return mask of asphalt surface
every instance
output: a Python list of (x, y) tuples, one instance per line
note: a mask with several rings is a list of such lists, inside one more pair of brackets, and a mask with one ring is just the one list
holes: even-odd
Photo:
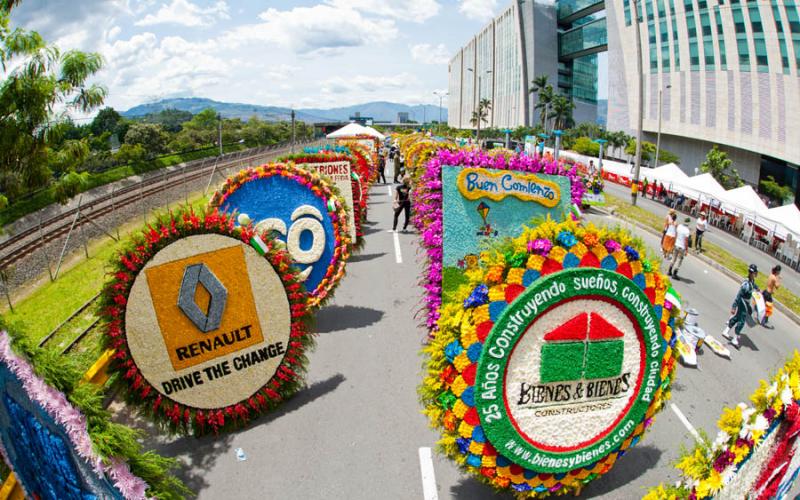
[[(179, 459), (186, 465), (180, 475), (201, 499), (240, 498), (292, 499), (464, 499), (509, 498), (460, 473), (450, 461), (434, 452), (437, 434), (429, 428), (415, 392), (424, 372), (419, 351), (426, 332), (420, 326), (420, 289), (417, 284), (422, 267), (415, 234), (394, 234), (387, 231), (391, 228), (391, 188), (376, 185), (372, 192), (365, 249), (348, 263), (347, 276), (337, 290), (334, 302), (321, 310), (316, 320), (317, 346), (310, 356), (307, 386), (276, 412), (257, 420), (244, 430), (216, 437), (173, 439), (158, 435), (151, 427), (147, 446)], [(773, 373), (800, 343), (800, 328), (776, 311), (775, 330), (749, 329), (740, 351), (733, 351), (733, 360), (721, 359), (706, 349), (699, 357), (699, 369), (679, 367), (671, 401), (695, 428), (716, 436), (716, 422), (723, 408), (747, 400), (761, 379)], [(584, 498), (639, 499), (648, 487), (678, 479), (672, 464), (678, 458), (681, 446), (691, 446), (692, 434), (668, 405), (640, 444), (627, 453), (609, 474), (591, 483), (582, 493)], [(701, 311), (700, 325), (718, 338), (737, 288), (737, 283), (690, 255), (679, 270), (685, 278), (675, 284), (685, 303)], [(421, 469), (420, 448), (434, 448), (432, 470)], [(616, 224), (607, 216), (589, 215), (597, 223)], [(655, 248), (658, 238), (643, 233), (644, 242)], [(128, 418), (124, 422), (148, 428), (140, 420)], [(427, 495), (423, 492), (423, 474), (431, 485)], [(236, 459), (239, 447), (247, 460)], [(117, 403), (118, 416), (127, 414)]]
[[(709, 225), (704, 237), (704, 241), (711, 242), (731, 252), (748, 263), (755, 263), (761, 272), (768, 274), (775, 265), (782, 265), (782, 285), (796, 295), (800, 295), (800, 273), (788, 267), (773, 256), (763, 252), (724, 230)], [(637, 205), (665, 219), (669, 209), (666, 205), (648, 198), (639, 197)], [(609, 182), (605, 183), (605, 190), (610, 193), (626, 200), (630, 200), (630, 188)], [(694, 231), (696, 218), (692, 217), (690, 228)], [(679, 213), (679, 221), (683, 220)]]

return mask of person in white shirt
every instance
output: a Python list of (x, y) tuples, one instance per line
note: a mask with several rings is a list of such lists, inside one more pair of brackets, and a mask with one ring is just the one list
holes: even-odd
[(691, 235), (691, 231), (689, 228), (690, 218), (686, 217), (682, 223), (678, 225), (676, 229), (675, 246), (673, 252), (672, 262), (669, 267), (668, 274), (678, 280), (678, 270), (681, 265), (689, 245), (689, 239)]
[(702, 251), (702, 241), (704, 233), (707, 229), (707, 221), (705, 212), (701, 212), (699, 218), (696, 222), (695, 229), (695, 249), (698, 251)]
[(676, 225), (677, 215), (674, 210), (671, 210), (666, 219), (662, 239), (662, 252), (665, 260), (669, 260), (672, 256), (673, 251), (676, 239)]

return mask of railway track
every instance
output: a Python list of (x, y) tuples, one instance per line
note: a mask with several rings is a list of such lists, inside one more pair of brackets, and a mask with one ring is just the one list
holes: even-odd
[[(290, 152), (292, 145), (283, 145), (278, 147), (266, 147), (226, 154), (221, 157), (208, 158), (187, 163), (181, 168), (172, 170), (168, 175), (152, 175), (138, 183), (126, 186), (109, 194), (103, 195), (33, 226), (19, 232), (0, 244), (0, 269), (5, 269), (41, 248), (69, 233), (73, 225), (75, 229), (112, 212), (135, 203), (141, 203), (145, 199), (170, 189), (193, 182), (210, 175), (212, 171), (224, 171), (232, 167), (246, 163), (265, 161)], [(300, 143), (294, 146), (301, 149), (306, 144)], [(75, 221), (79, 211), (81, 216)]]

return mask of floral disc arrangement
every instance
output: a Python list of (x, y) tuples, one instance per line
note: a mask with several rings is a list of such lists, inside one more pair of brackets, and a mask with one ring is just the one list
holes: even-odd
[(350, 157), (345, 155), (321, 154), (308, 155), (304, 154), (299, 154), (282, 157), (279, 161), (290, 161), (295, 165), (301, 168), (318, 174), (331, 185), (335, 186), (338, 192), (348, 207), (352, 207), (352, 219), (350, 227), (350, 235), (352, 243), (363, 239), (363, 229), (361, 225), (362, 215), (362, 206), (361, 199), (363, 190), (360, 178), (353, 167)]
[(674, 486), (660, 485), (650, 490), (644, 499), (649, 500), (703, 499), (708, 498), (732, 499), (747, 498), (762, 500), (787, 497), (800, 471), (800, 355), (796, 350), (793, 356), (770, 381), (761, 380), (758, 388), (750, 398), (750, 405), (743, 403), (724, 410), (718, 422), (719, 432), (714, 442), (702, 438), (692, 450), (688, 451), (678, 460), (676, 467), (681, 473), (681, 480)]
[[(317, 306), (329, 298), (345, 273), (346, 262), (350, 254), (351, 236), (351, 224), (355, 223), (353, 211), (340, 197), (336, 187), (324, 181), (320, 174), (294, 165), (279, 163), (273, 163), (241, 171), (236, 175), (227, 179), (221, 190), (214, 194), (210, 204), (226, 211), (246, 215), (243, 222), (254, 221), (257, 232), (272, 235), (285, 244), (289, 253), (301, 272), (299, 276), (309, 293), (309, 304)], [(346, 193), (351, 193), (349, 162), (338, 162), (330, 165), (331, 171), (341, 169), (341, 176), (347, 178), (340, 183)]]
[(176, 431), (202, 433), (243, 424), (253, 417), (276, 406), (301, 387), (305, 363), (304, 352), (313, 342), (307, 330), (308, 308), (306, 296), (287, 252), (275, 249), (274, 240), (262, 240), (251, 226), (235, 227), (233, 215), (215, 212), (202, 215), (184, 211), (161, 220), (123, 252), (115, 263), (114, 277), (104, 290), (102, 299), (107, 345), (115, 351), (113, 367), (127, 386), (129, 398)]
[(414, 188), (414, 223), (421, 234), (421, 243), (426, 252), (427, 260), (422, 284), (425, 289), (424, 307), (427, 313), (427, 326), (430, 332), (436, 331), (442, 294), (443, 250), (444, 231), (443, 218), (444, 211), (443, 174), (443, 166), (459, 166), (463, 168), (475, 167), (538, 174), (558, 175), (568, 177), (570, 184), (570, 201), (579, 205), (585, 191), (576, 169), (537, 157), (521, 156), (512, 156), (509, 160), (502, 156), (492, 158), (480, 151), (462, 150), (456, 151), (442, 150), (426, 164), (424, 172)]
[(29, 362), (13, 352), (9, 335), (3, 331), (0, 335), (0, 428), (0, 452), (29, 498), (52, 500), (67, 498), (111, 498), (146, 499), (147, 483), (131, 473), (127, 463), (119, 457), (107, 461), (98, 455), (88, 429), (87, 417), (69, 401), (66, 395), (48, 384), (37, 375)]
[(665, 303), (667, 282), (640, 253), (638, 245), (624, 231), (609, 232), (569, 221), (558, 224), (549, 220), (532, 229), (526, 228), (520, 237), (494, 246), (466, 265), (460, 286), (445, 290), (438, 332), (424, 351), (429, 357), (427, 375), (420, 390), (431, 424), (442, 431), (441, 449), (467, 472), (499, 489), (510, 489), (521, 497), (539, 497), (580, 491), (585, 484), (608, 472), (617, 460), (640, 439), (668, 398), (676, 364), (672, 313)]

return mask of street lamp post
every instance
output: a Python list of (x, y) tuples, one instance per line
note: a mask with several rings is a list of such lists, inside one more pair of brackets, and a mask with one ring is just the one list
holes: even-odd
[(510, 149), (510, 135), (512, 131), (507, 128), (503, 130), (503, 131), (505, 135), (505, 147), (506, 149)]
[(602, 178), (602, 172), (604, 152), (604, 146), (608, 141), (604, 139), (597, 139), (593, 141), (599, 144), (598, 167), (598, 171)]
[(642, 49), (641, 44), (639, 20), (639, 0), (632, 0), (633, 15), (635, 19), (634, 28), (636, 47), (636, 52), (637, 84), (638, 108), (636, 149), (635, 158), (634, 175), (631, 187), (631, 195), (632, 205), (636, 206), (638, 193), (638, 185), (640, 176), (641, 158), (641, 149), (643, 122), (643, 114), (644, 108), (643, 95)]
[(439, 135), (441, 135), (442, 126), (442, 100), (444, 96), (448, 96), (450, 92), (445, 92), (443, 93), (438, 91), (434, 91), (433, 94), (439, 97)]
[[(657, 141), (655, 155), (655, 159), (654, 163), (655, 167), (659, 166), (660, 141), (661, 137), (662, 113), (662, 93), (663, 89), (659, 87), (658, 102), (658, 120)], [(667, 85), (665, 89), (670, 89), (672, 85)]]
[(563, 133), (563, 131), (559, 130), (553, 130), (553, 135), (555, 135), (554, 157), (554, 161), (557, 163), (558, 161), (561, 142), (561, 137)]
[(222, 119), (221, 114), (218, 113), (217, 117), (218, 123), (218, 138), (219, 152), (219, 156), (223, 156), (222, 132)]

